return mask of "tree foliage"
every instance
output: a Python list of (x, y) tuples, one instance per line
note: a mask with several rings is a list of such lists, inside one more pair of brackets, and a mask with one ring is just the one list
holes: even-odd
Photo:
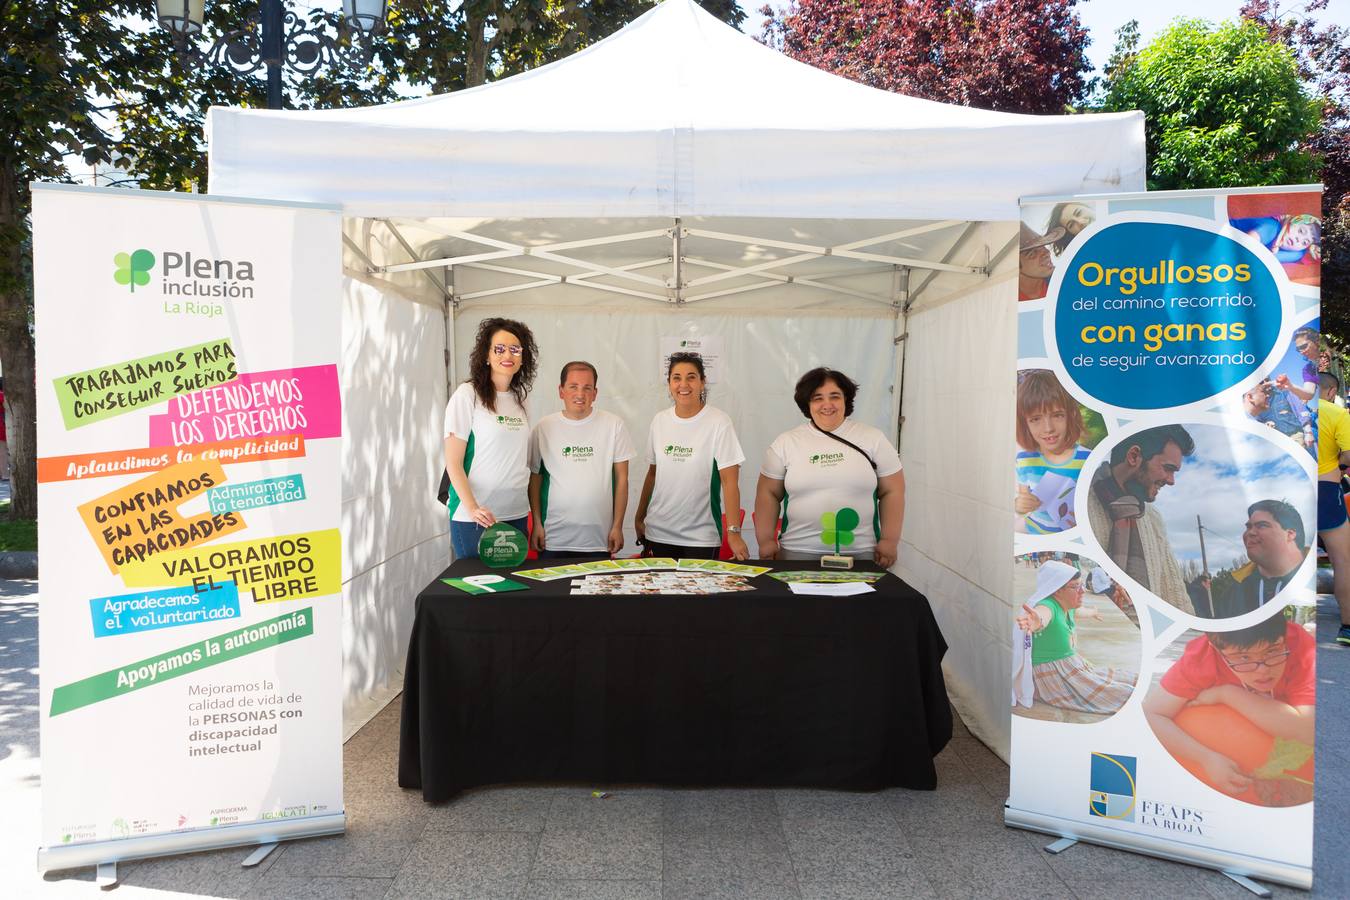
[(1265, 30), (1251, 23), (1213, 24), (1200, 20), (1180, 20), (1161, 34), (1120, 71), (1108, 89), (1103, 108), (1110, 110), (1142, 110), (1146, 115), (1146, 138), (1151, 190), (1299, 183), (1315, 178), (1315, 160), (1299, 146), (1318, 130), (1321, 103), (1305, 92), (1294, 55), (1287, 46), (1267, 40)]
[[(13, 509), (15, 516), (36, 517), (34, 385), (29, 181), (70, 181), (87, 165), (120, 172), (146, 188), (206, 191), (205, 113), (213, 105), (263, 107), (266, 93), (261, 77), (238, 75), (225, 64), (189, 65), (178, 58), (167, 34), (155, 24), (155, 4), (149, 0), (0, 0), (0, 130), (0, 359), (13, 426), (8, 434), (13, 464)], [(325, 69), (313, 76), (286, 76), (286, 106), (299, 109), (356, 106), (389, 101), (406, 94), (445, 92), (508, 76), (563, 57), (610, 34), (653, 6), (653, 0), (469, 0), (458, 4), (435, 0), (390, 0), (388, 30), (375, 41), (375, 56), (365, 69)], [(231, 32), (248, 27), (258, 10), (258, 0), (208, 0), (202, 48)], [(335, 12), (292, 7), (307, 23), (341, 35)], [(745, 15), (732, 0), (704, 0), (705, 8), (725, 21), (738, 26)]]
[(1350, 340), (1350, 30), (1334, 25), (1322, 25), (1317, 18), (1327, 7), (1328, 0), (1311, 0), (1299, 8), (1298, 16), (1284, 16), (1272, 0), (1250, 0), (1241, 11), (1242, 17), (1265, 29), (1268, 39), (1289, 48), (1295, 55), (1300, 75), (1321, 101), (1321, 122), (1317, 131), (1300, 146), (1320, 162), (1319, 178), (1324, 184), (1323, 206), (1322, 329)]
[(1084, 50), (1090, 41), (1077, 16), (1076, 0), (802, 0), (780, 11), (765, 5), (761, 12), (768, 17), (760, 39), (801, 61), (870, 86), (932, 100), (995, 110), (1030, 113), (1061, 113), (1082, 98), (1090, 65)]

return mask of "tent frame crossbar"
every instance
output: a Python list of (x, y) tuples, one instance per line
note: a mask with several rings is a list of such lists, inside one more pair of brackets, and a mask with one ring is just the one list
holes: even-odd
[[(955, 252), (979, 223), (956, 220), (935, 221), (830, 247), (683, 226), (679, 218), (674, 218), (672, 227), (530, 246), (418, 220), (387, 218), (381, 220), (413, 261), (376, 266), (349, 241), (348, 246), (362, 258), (372, 275), (422, 270), (439, 294), (455, 303), (569, 283), (584, 283), (588, 288), (665, 303), (684, 304), (793, 284), (889, 306), (895, 306), (896, 295), (885, 297), (831, 283), (824, 279), (866, 274), (880, 270), (923, 269), (928, 277), (911, 295), (906, 274), (906, 303), (910, 303), (940, 272), (987, 276), (990, 267), (952, 264)], [(686, 241), (690, 237), (792, 251), (794, 255), (738, 267), (684, 254)], [(670, 239), (672, 250), (667, 257), (618, 266), (604, 265), (568, 255), (564, 251), (653, 239)], [(963, 225), (967, 226), (941, 261), (896, 256), (859, 249)], [(398, 226), (406, 222), (422, 229), (489, 248), (479, 252), (419, 260)], [(454, 293), (427, 269), (442, 268), (451, 271), (457, 266), (527, 278), (520, 283), (465, 293)], [(775, 270), (828, 257), (877, 264), (804, 277)], [(531, 257), (579, 269), (580, 273), (556, 274), (495, 264), (499, 261)], [(686, 289), (752, 276), (758, 279), (752, 283), (687, 295)], [(639, 272), (658, 265), (671, 265), (671, 275), (663, 279)], [(684, 265), (716, 270), (710, 274), (686, 280)], [(639, 285), (647, 290), (596, 281), (601, 275)]]

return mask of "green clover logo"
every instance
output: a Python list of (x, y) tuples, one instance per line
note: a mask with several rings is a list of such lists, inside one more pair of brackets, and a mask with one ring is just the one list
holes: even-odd
[(671, 455), (673, 453), (674, 445), (667, 445), (664, 449), (664, 453), (667, 455)]
[(814, 464), (819, 461), (819, 455), (812, 455), (810, 458), (810, 462)]
[(506, 417), (503, 415), (499, 415), (497, 418), (498, 423), (500, 424), (505, 422)]
[(563, 449), (563, 455), (565, 456), (570, 455), (572, 451), (572, 447), (566, 445)]
[(218, 824), (218, 817), (213, 817), (210, 819), (210, 823), (213, 827), (214, 826)]
[(855, 538), (853, 531), (858, 525), (860, 521), (857, 511), (851, 508), (842, 508), (835, 512), (828, 512), (822, 515), (820, 520), (822, 528), (821, 542), (826, 545), (834, 544), (836, 556), (842, 547), (851, 545)]
[(148, 284), (150, 279), (150, 273), (155, 263), (155, 256), (151, 251), (144, 249), (139, 249), (130, 254), (124, 253), (117, 253), (114, 258), (116, 268), (114, 279), (119, 285), (127, 285), (133, 293), (137, 285), (143, 286)]
[(63, 843), (69, 843), (72, 839), (72, 834), (64, 834), (62, 840)]

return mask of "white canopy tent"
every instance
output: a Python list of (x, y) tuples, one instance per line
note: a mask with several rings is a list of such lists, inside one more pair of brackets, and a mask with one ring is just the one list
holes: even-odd
[(1143, 115), (1025, 116), (952, 107), (867, 88), (797, 63), (729, 28), (687, 0), (668, 0), (615, 35), (564, 61), (481, 88), (374, 108), (311, 112), (212, 109), (209, 119), (211, 191), (218, 194), (341, 203), (347, 216), (343, 376), (347, 471), (344, 495), (348, 728), (357, 727), (373, 701), (398, 688), (415, 593), (448, 558), (445, 515), (432, 504), (446, 394), (467, 357), (466, 336), (487, 315), (526, 320), (542, 347), (534, 415), (554, 410), (552, 375), (565, 359), (588, 358), (600, 367), (600, 405), (623, 415), (642, 449), (648, 420), (666, 401), (657, 363), (662, 338), (719, 338), (722, 356), (713, 401), (733, 415), (747, 456), (740, 481), (744, 507), (751, 508), (759, 457), (773, 436), (801, 420), (790, 399), (792, 381), (807, 367), (830, 363), (862, 383), (856, 416), (900, 436), (909, 495), (899, 573), (928, 595), (951, 646), (946, 665), (950, 687), (969, 726), (1002, 754), (1007, 750), (1017, 200), (1032, 195), (1143, 190)]

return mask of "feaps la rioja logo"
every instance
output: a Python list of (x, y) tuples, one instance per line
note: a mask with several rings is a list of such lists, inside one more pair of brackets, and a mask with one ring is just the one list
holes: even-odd
[(138, 249), (130, 254), (123, 252), (117, 253), (114, 257), (115, 268), (114, 279), (117, 284), (128, 286), (130, 292), (134, 292), (137, 286), (144, 286), (148, 284), (150, 279), (150, 273), (154, 266), (156, 261), (155, 255), (147, 249)]

